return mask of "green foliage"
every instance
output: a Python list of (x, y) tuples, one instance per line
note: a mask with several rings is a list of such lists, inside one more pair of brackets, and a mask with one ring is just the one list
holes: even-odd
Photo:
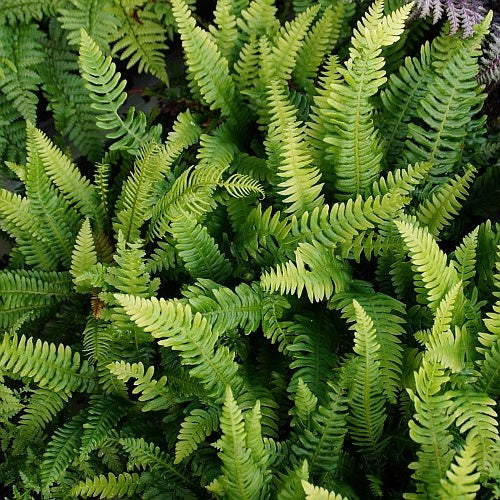
[[(213, 16), (193, 1), (109, 0), (4, 0), (0, 14), (0, 159), (6, 161), (6, 185), (0, 191), (0, 456), (0, 483), (7, 498), (223, 498), (227, 499), (488, 498), (498, 496), (500, 443), (497, 412), (500, 394), (500, 226), (496, 221), (495, 184), (497, 177), (495, 119), (487, 120), (482, 107), (486, 94), (476, 79), (488, 17), (465, 38), (444, 26), (440, 34), (415, 19), (412, 5), (396, 0), (372, 4), (327, 0), (217, 0)], [(167, 48), (168, 39), (185, 54), (183, 66)], [(145, 70), (151, 78), (135, 77)]]

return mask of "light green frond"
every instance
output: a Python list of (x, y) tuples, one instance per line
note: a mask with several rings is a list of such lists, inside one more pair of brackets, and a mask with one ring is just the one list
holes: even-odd
[(126, 3), (118, 1), (117, 15), (122, 28), (114, 35), (115, 40), (112, 52), (113, 55), (120, 54), (120, 60), (127, 60), (127, 69), (137, 64), (137, 70), (140, 74), (144, 71), (151, 73), (167, 85), (169, 81), (166, 69), (165, 57), (163, 52), (167, 47), (165, 42), (166, 36), (165, 28), (158, 22), (156, 14), (151, 10), (143, 9), (135, 10), (137, 21), (133, 14), (134, 8), (129, 9), (122, 4)]
[(480, 487), (479, 481), (480, 473), (476, 471), (476, 464), (474, 460), (475, 450), (475, 443), (469, 440), (465, 445), (461, 452), (456, 454), (455, 458), (455, 462), (451, 464), (450, 468), (446, 473), (446, 478), (441, 481), (442, 485), (439, 493), (442, 500), (452, 499), (469, 500), (474, 500)]
[(356, 364), (356, 370), (349, 395), (349, 405), (350, 411), (348, 419), (350, 434), (355, 445), (369, 453), (379, 453), (383, 446), (381, 439), (385, 421), (387, 417), (383, 382), (378, 354), (380, 347), (373, 322), (361, 305), (355, 300), (353, 300), (356, 322), (354, 329), (354, 351), (358, 356)]
[(135, 242), (140, 236), (140, 227), (151, 217), (151, 210), (154, 202), (153, 191), (162, 174), (167, 166), (164, 163), (164, 152), (161, 147), (153, 142), (140, 147), (134, 163), (134, 168), (123, 185), (122, 190), (116, 204), (116, 219), (113, 225), (115, 233), (122, 232), (126, 242)]
[(265, 485), (263, 472), (252, 456), (252, 451), (247, 444), (248, 435), (246, 431), (243, 415), (230, 389), (228, 387), (225, 398), (220, 421), (222, 436), (218, 442), (219, 456), (222, 462), (222, 475), (217, 479), (227, 496), (244, 500), (256, 500), (261, 497)]
[(83, 293), (90, 291), (90, 284), (86, 282), (82, 275), (87, 272), (95, 265), (97, 264), (97, 254), (95, 249), (95, 245), (90, 224), (89, 219), (85, 219), (77, 236), (72, 255), (70, 273), (72, 275), (76, 290)]
[(117, 476), (111, 473), (106, 476), (101, 474), (92, 478), (88, 478), (75, 484), (71, 490), (71, 496), (75, 498), (87, 498), (98, 497), (104, 499), (113, 499), (118, 497), (129, 498), (136, 493), (138, 493), (142, 490), (139, 473), (132, 473), (132, 474), (125, 472)]
[(196, 25), (195, 21), (184, 0), (172, 0), (172, 9), (180, 33), (187, 64), (191, 77), (195, 82), (206, 103), (213, 109), (220, 109), (224, 116), (236, 119), (241, 115), (238, 106), (238, 101), (235, 91), (234, 83), (230, 74), (227, 60), (223, 57), (216, 44), (208, 33)]
[(266, 148), (271, 161), (277, 161), (277, 177), (284, 179), (277, 184), (278, 191), (288, 205), (285, 211), (299, 216), (306, 211), (310, 211), (324, 202), (321, 194), (320, 173), (312, 164), (312, 158), (305, 140), (305, 134), (301, 123), (297, 121), (295, 110), (286, 97), (280, 83), (274, 81), (268, 88), (268, 98), (269, 114), (271, 118), (269, 125), (268, 137), (266, 141)]
[(23, 319), (33, 320), (43, 316), (52, 310), (57, 305), (73, 297), (71, 278), (67, 272), (48, 272), (32, 270), (17, 270), (9, 271), (5, 270), (0, 272), (0, 288), (1, 292), (0, 311), (0, 327), (5, 328), (12, 327), (19, 321)]
[(281, 321), (285, 311), (291, 307), (289, 302), (285, 297), (278, 294), (269, 294), (264, 297), (262, 303), (262, 328), (264, 336), (273, 344), (277, 344), (278, 350), (284, 352), (291, 341), (291, 335), (288, 329), (295, 324), (291, 321)]
[(221, 182), (220, 185), (226, 189), (231, 196), (239, 198), (251, 195), (252, 194), (257, 194), (263, 199), (265, 195), (264, 190), (259, 182), (248, 175), (240, 174), (233, 174), (227, 179)]
[(283, 294), (287, 293), (296, 294), (300, 297), (305, 288), (310, 302), (320, 301), (329, 298), (334, 291), (343, 291), (350, 278), (349, 269), (344, 261), (333, 255), (332, 250), (318, 244), (300, 243), (295, 253), (295, 262), (289, 261), (263, 273), (261, 277), (261, 287), (268, 292), (278, 291)]
[(155, 273), (175, 267), (178, 259), (174, 245), (169, 241), (159, 241), (157, 246), (152, 253), (146, 263), (146, 268), (148, 272)]
[(94, 371), (85, 360), (81, 362), (79, 352), (73, 353), (69, 346), (50, 344), (39, 339), (35, 343), (32, 338), (5, 335), (0, 346), (0, 362), (2, 369), (11, 373), (17, 377), (27, 377), (31, 379), (40, 387), (58, 391), (92, 390), (95, 386)]
[(186, 296), (193, 311), (202, 313), (204, 317), (208, 319), (216, 333), (221, 335), (228, 331), (240, 328), (247, 334), (256, 331), (260, 325), (262, 317), (262, 307), (263, 293), (257, 283), (248, 284), (242, 283), (233, 288), (223, 287), (209, 280), (201, 279), (182, 293)]
[(82, 29), (80, 37), (80, 49), (79, 64), (82, 77), (87, 81), (86, 86), (94, 102), (92, 106), (99, 112), (97, 126), (105, 130), (108, 138), (115, 140), (109, 149), (124, 149), (134, 153), (138, 151), (140, 145), (154, 138), (158, 138), (161, 132), (161, 126), (156, 126), (147, 130), (146, 116), (141, 112), (136, 112), (133, 107), (129, 107), (127, 114), (123, 120), (118, 112), (126, 100), (127, 96), (124, 90), (126, 83), (116, 71), (116, 67), (110, 56), (105, 57), (101, 50), (88, 34)]
[(146, 403), (140, 407), (143, 412), (164, 410), (170, 407), (173, 401), (173, 395), (166, 387), (167, 381), (167, 377), (163, 376), (159, 379), (153, 378), (155, 368), (151, 366), (146, 370), (142, 362), (130, 364), (122, 360), (111, 363), (107, 366), (111, 374), (115, 376), (120, 380), (126, 383), (131, 379), (135, 379), (132, 394), (139, 394), (138, 400)]
[(295, 68), (293, 70), (293, 79), (304, 89), (312, 93), (318, 69), (326, 56), (330, 54), (338, 39), (342, 22), (344, 7), (344, 2), (337, 2), (335, 7), (327, 8), (320, 18), (306, 36), (296, 58)]
[(120, 292), (142, 297), (148, 297), (153, 294), (159, 283), (155, 280), (151, 281), (150, 276), (146, 269), (145, 260), (145, 252), (142, 247), (141, 241), (135, 244), (126, 243), (120, 232), (115, 255), (114, 254), (113, 258), (118, 266), (111, 266), (107, 268), (106, 282)]
[(292, 217), (290, 241), (300, 241), (317, 242), (329, 248), (340, 243), (346, 245), (351, 244), (355, 237), (361, 233), (391, 221), (396, 217), (407, 201), (399, 194), (389, 193), (383, 196), (369, 197), (364, 200), (362, 196), (329, 206), (317, 207), (310, 213), (304, 213), (300, 218)]
[(252, 91), (249, 91), (258, 84), (260, 70), (259, 65), (259, 39), (253, 34), (243, 46), (239, 54), (239, 56), (234, 66), (234, 72), (233, 77), (236, 87), (242, 95)]
[(79, 449), (80, 459), (82, 461), (86, 460), (91, 452), (100, 447), (102, 443), (106, 440), (121, 418), (126, 412), (126, 404), (121, 400), (112, 396), (107, 395), (105, 396), (97, 396), (91, 397), (87, 407), (86, 420), (83, 426), (83, 432), (81, 436), (81, 444)]
[(304, 44), (304, 39), (307, 34), (309, 27), (319, 11), (319, 5), (315, 5), (302, 12), (291, 21), (286, 23), (278, 32), (272, 41), (272, 53), (270, 63), (273, 69), (273, 78), (282, 85), (290, 79), (293, 71), (296, 66), (299, 52)]
[(379, 195), (382, 196), (390, 192), (394, 193), (398, 193), (404, 196), (410, 194), (418, 184), (422, 182), (428, 173), (432, 165), (429, 163), (421, 163), (414, 165), (410, 165), (404, 169), (398, 169), (387, 173), (386, 177), (382, 177), (377, 181), (373, 183), (372, 190), (372, 194), (375, 196)]
[(323, 140), (331, 145), (330, 150), (334, 155), (335, 188), (339, 198), (344, 199), (365, 193), (373, 183), (381, 170), (382, 150), (378, 136), (373, 123), (373, 107), (370, 99), (386, 80), (385, 73), (383, 69), (384, 61), (380, 54), (383, 46), (390, 45), (399, 39), (412, 5), (405, 5), (388, 16), (383, 16), (383, 2), (379, 0), (368, 10), (363, 21), (359, 22), (353, 36), (349, 59), (341, 70), (344, 81), (331, 82), (328, 102), (330, 111), (328, 115), (334, 126), (333, 133), (326, 136)]
[(277, 10), (275, 6), (275, 0), (253, 0), (240, 14), (240, 18), (236, 19), (240, 32), (240, 38), (242, 42), (246, 42), (252, 35), (258, 38), (264, 35), (272, 36), (277, 31), (279, 24), (276, 18)]
[(182, 423), (178, 436), (175, 448), (175, 464), (179, 463), (198, 449), (198, 445), (219, 428), (219, 411), (210, 406), (207, 410), (196, 408), (189, 413)]
[(49, 487), (55, 482), (59, 482), (63, 474), (77, 456), (80, 442), (83, 431), (84, 414), (80, 413), (54, 432), (43, 456), (40, 470), (40, 474), (42, 490), (46, 492)]
[(231, 264), (219, 249), (217, 244), (213, 238), (209, 235), (207, 228), (196, 222), (195, 218), (186, 216), (178, 219), (171, 223), (170, 229), (173, 237), (176, 249), (186, 268), (193, 278), (208, 278), (218, 282), (222, 282), (226, 280), (231, 273)]
[(210, 32), (213, 36), (218, 47), (222, 55), (228, 62), (230, 64), (234, 63), (235, 57), (237, 56), (238, 48), (237, 44), (238, 40), (238, 30), (236, 24), (236, 14), (233, 0), (218, 0), (214, 13), (214, 20), (215, 26), (211, 25), (209, 28)]
[(111, 0), (72, 0), (68, 3), (67, 8), (60, 9), (58, 20), (61, 23), (61, 27), (69, 33), (67, 37), (69, 45), (79, 45), (81, 29), (83, 28), (88, 34), (105, 53), (109, 52), (109, 42), (114, 37), (119, 24), (115, 9), (114, 4)]
[(282, 474), (278, 481), (276, 481), (277, 496), (277, 500), (305, 500), (305, 494), (300, 494), (303, 490), (301, 480), (309, 480), (309, 474), (307, 461), (305, 459), (302, 464), (290, 470), (285, 474)]
[[(11, 64), (2, 65), (4, 76), (0, 80), (0, 89), (10, 102), (24, 119), (36, 123), (36, 118), (38, 98), (37, 93), (41, 80), (39, 73), (35, 69), (38, 64), (42, 63), (45, 57), (42, 47), (43, 32), (38, 29), (38, 25), (29, 23), (9, 26), (0, 23), (0, 57), (9, 60)], [(1, 11), (6, 12), (3, 4)]]
[(473, 179), (477, 171), (472, 165), (468, 165), (467, 169), (464, 175), (457, 175), (447, 183), (442, 185), (424, 202), (419, 206), (416, 214), (420, 223), (428, 228), (429, 234), (438, 235), (442, 228), (450, 224), (453, 217), (457, 215), (468, 192)]
[(260, 401), (257, 401), (252, 409), (245, 413), (245, 420), (246, 443), (251, 454), (251, 458), (255, 465), (261, 469), (264, 473), (271, 461), (271, 456), (263, 441), (261, 421), (262, 415)]
[(414, 470), (413, 477), (417, 482), (416, 486), (418, 494), (405, 494), (404, 498), (411, 499), (424, 498), (437, 498), (442, 479), (446, 478), (446, 473), (453, 459), (454, 452), (451, 446), (453, 438), (449, 429), (453, 421), (449, 413), (453, 403), (450, 393), (444, 392), (444, 387), (450, 378), (437, 361), (430, 361), (424, 356), (420, 369), (415, 375), (415, 392), (408, 390), (415, 408), (414, 418), (409, 422), (410, 437), (421, 448), (417, 452), (417, 461), (412, 463), (408, 466)]
[(325, 489), (314, 485), (302, 479), (302, 485), (303, 489), (306, 494), (306, 500), (346, 500), (346, 498), (341, 495), (336, 494)]
[(421, 303), (427, 303), (432, 310), (435, 310), (442, 299), (445, 295), (458, 281), (458, 276), (455, 268), (447, 265), (447, 259), (446, 255), (438, 246), (431, 234), (424, 228), (419, 227), (407, 222), (396, 221), (395, 223), (409, 251), (409, 254), (415, 275), (416, 290)]
[(234, 354), (225, 347), (215, 348), (217, 337), (210, 327), (208, 321), (199, 313), (193, 314), (189, 305), (184, 306), (175, 300), (171, 301), (159, 300), (155, 298), (148, 299), (116, 294), (116, 298), (133, 321), (159, 340), (159, 344), (180, 352), (183, 364), (190, 366), (190, 374), (201, 381), (206, 388), (206, 395), (218, 401), (222, 399), (226, 387), (232, 386), (238, 393), (243, 383), (237, 372), (238, 366), (234, 360)]
[(462, 281), (464, 288), (469, 284), (471, 279), (473, 279), (476, 274), (476, 254), (477, 248), (479, 227), (478, 227), (464, 237), (461, 244), (456, 249), (454, 253), (454, 260), (458, 275), (458, 279)]
[(26, 238), (26, 236), (35, 238), (41, 241), (41, 237), (38, 228), (38, 221), (33, 216), (30, 210), (30, 203), (28, 199), (5, 189), (0, 189), (0, 226), (2, 230), (6, 232), (12, 237), (16, 239)]

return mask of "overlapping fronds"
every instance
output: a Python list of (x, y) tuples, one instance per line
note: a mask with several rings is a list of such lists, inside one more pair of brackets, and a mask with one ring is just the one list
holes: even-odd
[(363, 21), (359, 23), (354, 35), (349, 59), (344, 67), (339, 68), (344, 81), (338, 80), (330, 83), (328, 104), (330, 108), (329, 117), (334, 126), (332, 134), (327, 135), (324, 139), (331, 147), (334, 159), (335, 185), (337, 196), (343, 200), (366, 192), (376, 178), (381, 169), (382, 151), (379, 139), (373, 124), (373, 109), (370, 99), (386, 80), (383, 68), (384, 60), (380, 55), (383, 46), (391, 45), (398, 40), (403, 31), (405, 21), (409, 14), (412, 5), (404, 6), (388, 16), (383, 16), (383, 1), (378, 1), (370, 8)]
[(131, 296), (117, 294), (116, 298), (123, 307), (125, 311), (137, 325), (149, 332), (159, 340), (160, 345), (179, 351), (184, 364), (191, 366), (190, 372), (193, 377), (199, 378), (206, 388), (208, 396), (220, 401), (223, 396), (226, 387), (232, 387), (238, 393), (243, 382), (237, 374), (238, 366), (234, 361), (234, 354), (225, 347), (215, 348), (217, 337), (209, 325), (208, 320), (199, 313), (193, 314), (189, 305), (184, 306), (176, 301), (166, 301), (162, 299), (144, 299)]
[(304, 480), (303, 479), (301, 483), (306, 496), (306, 500), (344, 500), (347, 498), (335, 493), (327, 490), (324, 488), (316, 486)]

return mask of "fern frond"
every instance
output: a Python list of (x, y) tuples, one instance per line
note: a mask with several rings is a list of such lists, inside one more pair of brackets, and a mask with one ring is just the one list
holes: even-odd
[(127, 69), (137, 64), (137, 72), (147, 71), (168, 85), (169, 81), (163, 52), (167, 47), (165, 43), (166, 35), (165, 28), (157, 21), (157, 17), (153, 10), (141, 9), (136, 11), (137, 21), (132, 13), (132, 9), (128, 9), (124, 1), (118, 1), (117, 13), (122, 28), (117, 32), (118, 38), (114, 43), (112, 55), (120, 54), (120, 60), (127, 60)]
[(356, 322), (354, 329), (354, 351), (358, 356), (356, 366), (356, 370), (349, 395), (349, 401), (350, 413), (348, 419), (350, 434), (355, 445), (369, 453), (380, 453), (383, 444), (381, 440), (384, 425), (387, 415), (385, 410), (386, 400), (384, 393), (380, 364), (377, 353), (380, 349), (380, 345), (377, 341), (376, 331), (371, 318), (357, 301), (353, 300)]
[(297, 381), (295, 394), (293, 398), (294, 406), (289, 412), (293, 417), (291, 424), (293, 428), (300, 425), (304, 426), (308, 421), (310, 414), (316, 410), (318, 402), (318, 399), (305, 382), (299, 377)]
[(406, 143), (406, 153), (404, 159), (410, 163), (429, 161), (433, 163), (431, 173), (433, 181), (439, 183), (459, 168), (463, 146), (466, 139), (467, 127), (473, 116), (481, 107), (484, 98), (480, 93), (481, 89), (476, 80), (481, 41), (485, 33), (490, 20), (486, 20), (478, 27), (475, 35), (464, 40), (458, 39), (458, 35), (451, 37), (440, 37), (439, 42), (444, 46), (440, 49), (444, 59), (434, 64), (435, 75), (429, 83), (419, 106), (418, 113), (420, 120), (409, 125), (409, 138)]
[(218, 282), (222, 282), (226, 280), (231, 273), (231, 264), (219, 249), (215, 241), (209, 234), (207, 228), (196, 222), (193, 217), (186, 216), (178, 219), (172, 222), (170, 227), (176, 249), (186, 268), (193, 278), (208, 278)]
[(70, 495), (75, 498), (88, 498), (98, 496), (103, 499), (112, 499), (119, 497), (129, 498), (136, 493), (138, 493), (143, 489), (140, 480), (140, 476), (136, 473), (130, 474), (126, 472), (117, 476), (111, 473), (106, 476), (102, 474), (79, 482), (72, 487)]
[(97, 264), (97, 254), (95, 249), (95, 245), (90, 224), (89, 219), (85, 219), (77, 236), (72, 255), (70, 273), (72, 275), (76, 290), (85, 293), (90, 291), (90, 287), (88, 283), (86, 283), (82, 275), (87, 272), (95, 265)]
[(43, 455), (40, 470), (40, 474), (42, 489), (44, 492), (55, 482), (59, 481), (63, 473), (77, 456), (80, 442), (83, 431), (84, 416), (80, 413), (74, 417), (68, 422), (58, 429), (53, 434), (44, 454)]
[(219, 0), (215, 8), (214, 15), (214, 20), (215, 26), (211, 25), (209, 29), (222, 55), (230, 64), (234, 63), (238, 50), (238, 32), (236, 24), (236, 14), (233, 0)]
[[(272, 41), (272, 54), (269, 63), (273, 69), (273, 79), (282, 85), (290, 79), (293, 71), (297, 63), (297, 58), (300, 50), (304, 44), (304, 39), (307, 34), (309, 27), (319, 11), (320, 5), (314, 5), (298, 15), (291, 21), (282, 26)], [(267, 85), (271, 82), (263, 82)]]
[(2, 9), (0, 13), (0, 24), (3, 25), (7, 22), (12, 25), (16, 23), (16, 22), (29, 24), (27, 23), (32, 19), (41, 20), (44, 15), (49, 14), (53, 15), (62, 2), (59, 0), (49, 0), (42, 2), (35, 0), (5, 0), (2, 5)]
[[(8, 60), (12, 63), (4, 66), (3, 76), (0, 80), (0, 89), (24, 119), (35, 123), (38, 99), (37, 93), (41, 80), (40, 75), (35, 69), (38, 64), (42, 63), (45, 57), (42, 47), (43, 34), (34, 23), (8, 26), (0, 23), (0, 38), (3, 42), (0, 46), (0, 57)], [(1, 12), (5, 12), (4, 5)]]
[(310, 483), (303, 479), (301, 483), (306, 496), (306, 500), (346, 500), (346, 497), (341, 496), (343, 495), (336, 494), (325, 489), (314, 485)]
[(454, 256), (455, 266), (457, 270), (458, 279), (462, 281), (464, 288), (469, 284), (471, 279), (476, 275), (476, 257), (478, 238), (479, 227), (478, 227), (464, 237), (461, 244), (455, 249)]
[(207, 437), (219, 428), (219, 411), (210, 406), (207, 410), (196, 408), (190, 411), (182, 423), (178, 436), (175, 448), (175, 464), (179, 463), (197, 450), (199, 444), (206, 440)]
[(428, 361), (424, 355), (420, 369), (415, 375), (415, 392), (408, 390), (415, 407), (414, 419), (409, 421), (409, 430), (411, 439), (420, 446), (417, 456), (417, 461), (412, 463), (408, 466), (414, 470), (413, 477), (417, 482), (416, 486), (418, 494), (405, 494), (404, 498), (415, 499), (423, 497), (436, 498), (441, 484), (452, 461), (454, 453), (451, 444), (453, 438), (449, 429), (453, 420), (449, 415), (452, 403), (451, 395), (443, 391), (443, 386), (448, 382), (449, 377), (439, 363), (435, 361)]
[(385, 141), (384, 148), (386, 153), (385, 162), (389, 168), (398, 163), (405, 148), (405, 140), (407, 136), (409, 125), (416, 116), (420, 100), (424, 97), (427, 86), (434, 73), (432, 66), (432, 48), (428, 41), (422, 45), (419, 57), (407, 57), (397, 73), (391, 74), (387, 87), (381, 93), (380, 97), (384, 112), (379, 119), (380, 126), (379, 130)]
[(194, 285), (189, 287), (184, 293), (193, 311), (202, 313), (204, 317), (208, 319), (214, 331), (221, 335), (225, 332), (240, 328), (247, 334), (256, 331), (260, 325), (262, 317), (262, 307), (263, 293), (257, 283), (248, 284), (242, 283), (232, 288), (223, 287), (204, 279), (199, 279)]
[(126, 383), (131, 379), (135, 379), (132, 394), (139, 394), (138, 400), (146, 403), (141, 406), (141, 411), (145, 412), (152, 411), (159, 411), (169, 408), (173, 402), (173, 395), (166, 386), (167, 382), (167, 377), (163, 376), (159, 379), (153, 378), (155, 368), (151, 366), (146, 370), (142, 362), (130, 364), (122, 360), (111, 363), (107, 366), (110, 372), (120, 380)]
[(300, 494), (302, 488), (301, 481), (304, 480), (308, 480), (309, 474), (307, 461), (303, 460), (302, 464), (290, 470), (288, 470), (286, 474), (282, 474), (276, 482), (277, 500), (305, 500), (305, 495)]
[(225, 347), (215, 348), (217, 337), (210, 327), (207, 320), (199, 313), (193, 314), (189, 305), (183, 306), (179, 302), (153, 298), (148, 299), (116, 294), (115, 296), (126, 312), (137, 325), (149, 332), (159, 340), (160, 345), (179, 351), (183, 364), (191, 366), (190, 372), (193, 377), (199, 378), (205, 386), (208, 396), (218, 401), (222, 399), (226, 387), (232, 386), (238, 393), (243, 382), (237, 373), (239, 367), (234, 361), (234, 354)]
[(328, 104), (331, 110), (329, 114), (330, 120), (334, 125), (334, 134), (325, 136), (324, 140), (331, 145), (330, 149), (334, 157), (335, 187), (338, 197), (344, 199), (363, 194), (371, 186), (381, 169), (382, 150), (373, 123), (373, 109), (370, 99), (386, 80), (383, 68), (384, 60), (380, 55), (383, 46), (388, 46), (398, 40), (403, 31), (405, 21), (409, 14), (412, 5), (405, 5), (390, 15), (383, 17), (383, 2), (379, 0), (368, 10), (363, 22), (359, 23), (354, 35), (349, 60), (341, 71), (344, 81), (331, 82)]
[(5, 334), (0, 345), (0, 362), (2, 369), (11, 373), (17, 377), (30, 377), (38, 386), (57, 391), (93, 390), (95, 386), (94, 369), (88, 365), (87, 361), (80, 362), (80, 356), (78, 352), (73, 353), (69, 346), (50, 344), (39, 339), (35, 343), (32, 338), (27, 338), (23, 335), (19, 339), (17, 334), (12, 337)]
[(86, 86), (90, 93), (91, 97), (94, 101), (93, 108), (99, 111), (97, 126), (105, 130), (108, 138), (116, 140), (109, 149), (124, 149), (134, 153), (138, 151), (140, 145), (152, 139), (158, 138), (161, 132), (161, 126), (156, 126), (147, 130), (146, 116), (141, 112), (136, 112), (134, 108), (130, 107), (125, 118), (121, 118), (119, 111), (126, 100), (127, 96), (124, 90), (126, 83), (116, 71), (116, 66), (112, 61), (110, 56), (105, 57), (101, 50), (86, 32), (82, 29), (80, 36), (80, 51), (79, 64), (82, 77), (87, 81)]
[(442, 299), (445, 295), (458, 281), (458, 276), (455, 268), (447, 265), (447, 258), (445, 253), (440, 250), (436, 242), (430, 233), (424, 228), (417, 227), (411, 223), (396, 221), (395, 223), (409, 251), (409, 255), (412, 261), (412, 266), (415, 273), (415, 278), (416, 290), (421, 303), (427, 303), (432, 310), (435, 310)]
[(289, 205), (284, 211), (300, 216), (306, 211), (310, 211), (324, 202), (321, 194), (320, 173), (316, 168), (311, 167), (312, 159), (305, 141), (305, 135), (300, 123), (296, 120), (294, 108), (288, 101), (285, 96), (280, 83), (273, 81), (270, 85), (268, 91), (268, 97), (269, 113), (271, 117), (266, 145), (269, 154), (272, 150), (272, 158), (277, 160), (277, 176), (284, 180), (277, 185), (279, 194), (284, 198), (284, 202)]
[(90, 452), (101, 446), (112, 430), (113, 430), (120, 419), (126, 412), (126, 407), (124, 402), (112, 396), (101, 396), (91, 397), (90, 401), (87, 407), (86, 421), (83, 425), (83, 432), (81, 436), (81, 444), (79, 451), (81, 461), (86, 460)]
[(90, 364), (105, 362), (108, 358), (113, 349), (112, 346), (113, 342), (116, 337), (116, 332), (112, 325), (103, 321), (97, 320), (96, 321), (95, 316), (89, 318), (82, 335), (83, 339), (83, 350)]
[(119, 26), (119, 21), (117, 17), (113, 2), (109, 0), (71, 0), (67, 8), (60, 9), (58, 19), (62, 28), (68, 32), (67, 40), (69, 44), (78, 46), (80, 42), (81, 29), (83, 28), (86, 32), (105, 53), (109, 52), (109, 43)]
[(219, 109), (224, 116), (236, 119), (241, 115), (238, 106), (238, 99), (235, 92), (234, 83), (230, 74), (227, 60), (223, 57), (214, 41), (207, 32), (198, 27), (184, 0), (172, 0), (172, 9), (182, 41), (188, 67), (191, 76), (204, 99), (211, 109)]
[(293, 70), (293, 78), (301, 87), (312, 93), (314, 80), (318, 70), (326, 55), (330, 54), (338, 39), (342, 22), (344, 7), (344, 2), (339, 2), (333, 7), (328, 7), (306, 36), (296, 58), (295, 68)]
[(299, 298), (305, 288), (310, 302), (320, 301), (329, 298), (334, 291), (338, 292), (343, 291), (350, 278), (349, 269), (344, 261), (333, 255), (332, 250), (318, 244), (300, 243), (295, 253), (295, 262), (290, 261), (280, 265), (275, 269), (264, 272), (261, 277), (261, 287), (268, 292), (278, 291), (283, 294), (288, 293), (296, 294)]
[(441, 481), (442, 485), (440, 491), (440, 498), (458, 498), (465, 500), (472, 500), (476, 498), (476, 494), (480, 487), (479, 481), (480, 473), (476, 471), (476, 464), (474, 460), (475, 450), (474, 443), (469, 441), (465, 445), (461, 452), (455, 456), (455, 463), (452, 463), (450, 468), (446, 473), (446, 478)]
[(275, 6), (275, 0), (253, 0), (240, 14), (240, 18), (237, 19), (237, 23), (240, 30), (240, 38), (244, 44), (250, 37), (255, 36), (257, 39), (263, 35), (273, 36), (280, 25), (276, 19), (277, 9)]
[(20, 417), (19, 422), (21, 435), (38, 435), (54, 417), (65, 405), (68, 401), (70, 393), (63, 391), (54, 391), (50, 389), (42, 388), (38, 388), (30, 395), (30, 400)]
[(52, 307), (69, 299), (73, 296), (70, 276), (64, 272), (47, 272), (31, 270), (0, 271), (0, 287), (2, 300), (0, 302), (0, 327), (5, 328), (14, 326), (16, 322), (24, 318), (32, 320), (36, 319), (51, 311)]
[(220, 421), (222, 436), (218, 442), (219, 456), (222, 461), (222, 475), (216, 480), (223, 488), (225, 494), (235, 498), (252, 500), (260, 498), (265, 486), (265, 478), (262, 470), (252, 457), (252, 451), (247, 442), (248, 436), (245, 427), (243, 415), (230, 389), (227, 388)]
[(440, 186), (436, 191), (419, 206), (416, 215), (422, 226), (426, 226), (430, 234), (437, 236), (442, 228), (450, 224), (453, 217), (457, 215), (468, 192), (473, 179), (477, 171), (472, 165), (468, 165), (466, 172), (462, 175), (457, 175), (447, 183)]
[(222, 181), (220, 185), (226, 189), (231, 196), (239, 198), (247, 196), (251, 194), (258, 194), (262, 199), (265, 195), (264, 190), (258, 181), (244, 174), (234, 174), (224, 181)]
[(280, 321), (286, 310), (291, 307), (289, 301), (284, 297), (278, 294), (273, 294), (264, 296), (262, 303), (262, 328), (264, 336), (274, 344), (278, 344), (278, 350), (281, 352), (285, 351), (291, 339), (289, 332), (289, 328), (295, 324), (290, 321)]
[(372, 191), (373, 196), (382, 196), (388, 193), (398, 193), (402, 195), (408, 195), (413, 191), (416, 186), (422, 182), (432, 166), (430, 163), (421, 163), (414, 165), (408, 165), (408, 167), (404, 169), (398, 169), (387, 173), (386, 177), (382, 177), (372, 185)]
[(373, 322), (376, 334), (376, 339), (381, 348), (375, 354), (380, 363), (380, 375), (383, 381), (384, 394), (391, 403), (395, 403), (398, 391), (401, 384), (403, 351), (401, 340), (405, 330), (402, 326), (406, 312), (403, 304), (390, 296), (380, 293), (376, 293), (369, 289), (363, 292), (355, 290), (352, 283), (350, 291), (337, 294), (331, 299), (329, 306), (341, 309), (344, 317), (350, 322), (356, 322), (356, 315), (353, 303), (353, 298), (360, 304)]

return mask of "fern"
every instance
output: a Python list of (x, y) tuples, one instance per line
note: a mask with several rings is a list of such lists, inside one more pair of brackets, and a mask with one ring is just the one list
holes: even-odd
[(3, 76), (0, 80), (0, 89), (25, 120), (36, 122), (36, 109), (38, 101), (37, 91), (41, 82), (39, 74), (34, 70), (38, 64), (42, 63), (45, 57), (42, 50), (43, 34), (34, 24), (21, 24), (12, 26), (0, 25), (0, 38), (3, 42), (0, 46), (0, 57), (11, 62), (4, 66)]
[(148, 132), (146, 128), (146, 116), (141, 112), (136, 113), (133, 107), (129, 108), (125, 119), (121, 118), (119, 111), (126, 99), (126, 95), (123, 91), (126, 84), (125, 80), (120, 80), (120, 74), (116, 72), (116, 67), (110, 56), (105, 57), (100, 49), (87, 33), (82, 29), (80, 36), (80, 52), (79, 63), (82, 76), (86, 81), (86, 86), (94, 102), (93, 107), (99, 112), (97, 126), (107, 131), (106, 137), (117, 140), (111, 145), (111, 149), (122, 149), (137, 152), (141, 144), (160, 135), (161, 131), (160, 126), (152, 127)]
[(302, 479), (302, 486), (306, 494), (306, 500), (342, 500), (346, 498), (338, 495), (323, 488), (315, 486), (308, 482)]
[(106, 499), (112, 499), (118, 496), (119, 497), (129, 496), (141, 491), (140, 476), (136, 473), (123, 473), (117, 476), (109, 472), (107, 476), (100, 475), (75, 484), (71, 490), (71, 495), (75, 497), (89, 498), (97, 495), (101, 498)]

